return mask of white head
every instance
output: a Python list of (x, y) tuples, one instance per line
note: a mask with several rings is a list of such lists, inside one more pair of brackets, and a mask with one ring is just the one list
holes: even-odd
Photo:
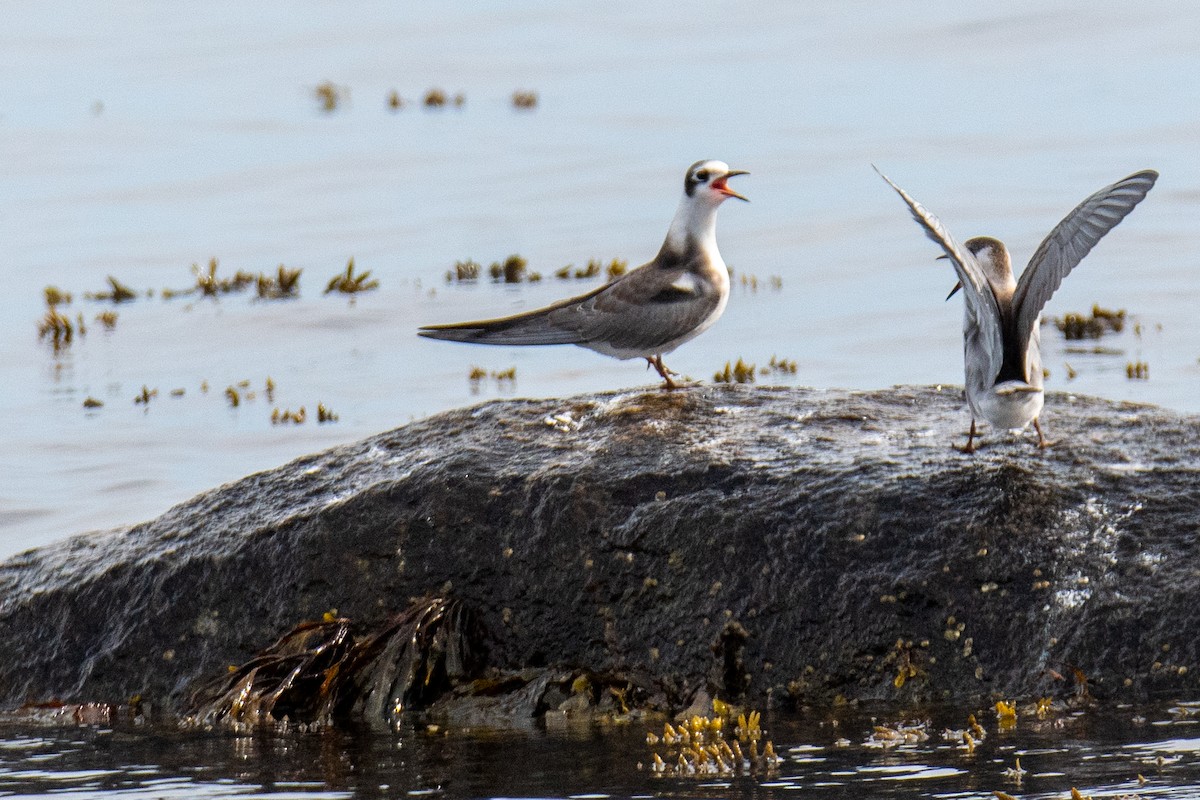
[(749, 201), (746, 197), (729, 188), (726, 182), (731, 177), (748, 173), (743, 170), (731, 170), (725, 162), (714, 160), (701, 160), (689, 167), (685, 176), (685, 195), (693, 200), (718, 205), (729, 197), (735, 197), (744, 201)]
[(726, 163), (714, 160), (703, 160), (692, 165), (685, 174), (684, 195), (669, 230), (664, 246), (664, 252), (683, 253), (694, 247), (716, 251), (715, 224), (716, 211), (723, 201), (732, 196), (745, 201), (745, 197), (728, 187), (727, 181), (730, 177), (747, 173), (742, 170), (731, 170)]

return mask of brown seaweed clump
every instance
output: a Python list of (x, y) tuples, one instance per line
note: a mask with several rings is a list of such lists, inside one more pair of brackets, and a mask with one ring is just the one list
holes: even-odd
[(478, 280), (482, 269), (481, 265), (473, 260), (469, 258), (456, 262), (453, 270), (448, 270), (445, 276), (447, 283), (458, 282), (474, 282)]
[(75, 330), (72, 321), (55, 307), (50, 306), (38, 326), (39, 339), (49, 339), (55, 352), (70, 344), (74, 337)]
[(1124, 328), (1127, 316), (1126, 309), (1112, 310), (1101, 308), (1098, 304), (1094, 304), (1090, 316), (1076, 313), (1067, 313), (1062, 318), (1054, 317), (1051, 321), (1067, 340), (1098, 339), (1108, 333), (1120, 333)]
[(302, 269), (289, 269), (280, 264), (274, 277), (261, 273), (257, 278), (257, 294), (260, 299), (277, 299), (294, 298), (299, 296), (299, 279)]
[(489, 275), (494, 282), (515, 283), (521, 283), (526, 277), (527, 260), (517, 254), (511, 254), (502, 262), (493, 262), (489, 267)]
[(755, 364), (747, 364), (740, 356), (735, 363), (726, 362), (724, 369), (715, 373), (713, 380), (717, 383), (755, 383), (757, 371)]
[(333, 292), (338, 292), (352, 295), (362, 292), (378, 289), (379, 281), (370, 279), (371, 272), (369, 270), (359, 274), (355, 274), (355, 259), (350, 258), (344, 273), (340, 273), (332, 278), (325, 289), (324, 294), (329, 294)]
[(652, 731), (647, 733), (646, 741), (651, 750), (649, 769), (654, 774), (681, 777), (727, 777), (743, 775), (766, 776), (776, 774), (781, 761), (769, 739), (760, 747), (759, 742), (764, 739), (760, 713), (756, 711), (742, 712), (733, 720), (734, 708), (719, 700), (713, 699), (713, 717), (694, 715), (675, 726), (665, 722), (661, 736)]
[(515, 90), (512, 95), (512, 103), (515, 108), (523, 110), (533, 110), (538, 104), (538, 92), (529, 90)]
[(323, 621), (302, 623), (247, 662), (197, 687), (188, 701), (186, 713), (193, 724), (248, 726), (285, 720), (295, 723), (327, 724), (339, 718), (353, 717), (396, 724), (407, 709), (425, 707), (455, 684), (474, 675), (483, 665), (482, 631), (473, 613), (460, 601), (436, 596), (419, 600), (372, 632), (357, 636), (351, 621), (330, 612)]
[(217, 277), (218, 259), (211, 257), (206, 270), (194, 264), (192, 270), (196, 280), (195, 290), (205, 296), (216, 296), (240, 291), (255, 283), (259, 279), (252, 274), (239, 270), (230, 278), (221, 278)]
[(90, 300), (103, 301), (110, 301), (116, 303), (120, 303), (130, 301), (136, 298), (138, 294), (111, 275), (106, 278), (109, 285), (110, 289), (106, 291), (91, 293), (85, 293), (85, 298)]
[(345, 101), (349, 94), (349, 89), (327, 80), (315, 87), (313, 93), (322, 111), (326, 113), (331, 113), (337, 110)]
[(1133, 380), (1149, 380), (1149, 368), (1148, 363), (1139, 360), (1135, 362), (1129, 362), (1126, 366), (1126, 374), (1128, 379)]

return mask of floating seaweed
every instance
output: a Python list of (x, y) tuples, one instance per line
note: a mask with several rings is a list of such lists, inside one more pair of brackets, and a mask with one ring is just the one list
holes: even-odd
[(388, 95), (387, 100), (387, 105), (390, 110), (397, 111), (403, 108), (406, 104), (404, 100), (396, 90), (392, 90)]
[(426, 706), (458, 682), (477, 674), (485, 659), (482, 630), (474, 614), (460, 601), (437, 597), (419, 599), (373, 632), (356, 637), (351, 621), (331, 613), (323, 621), (300, 624), (249, 661), (196, 687), (185, 709), (191, 724), (244, 726), (275, 723), (282, 719), (307, 724), (325, 724), (337, 718), (354, 717), (396, 724), (407, 709)]
[(54, 286), (46, 286), (44, 289), (44, 294), (47, 305), (53, 307), (60, 305), (67, 305), (71, 304), (73, 299), (71, 294), (63, 291)]
[(1098, 339), (1108, 333), (1119, 333), (1123, 331), (1127, 316), (1126, 310), (1107, 310), (1094, 303), (1090, 316), (1076, 313), (1067, 313), (1062, 318), (1055, 317), (1050, 320), (1067, 340)]
[(1126, 374), (1128, 379), (1133, 380), (1149, 380), (1149, 370), (1148, 363), (1140, 360), (1134, 362), (1129, 362), (1126, 366)]
[[(760, 285), (760, 279), (757, 275), (746, 273), (736, 274), (738, 284), (745, 290), (755, 294), (758, 290)], [(781, 276), (773, 275), (767, 279), (766, 284), (774, 291), (778, 291), (782, 289), (783, 283)], [(731, 278), (735, 278), (735, 271), (733, 267), (727, 265), (727, 269)]]
[(526, 278), (527, 260), (516, 254), (511, 254), (502, 262), (493, 262), (489, 267), (489, 274), (493, 282), (519, 283)]
[(116, 303), (120, 303), (130, 301), (136, 298), (137, 294), (127, 286), (123, 284), (114, 277), (110, 275), (106, 279), (110, 287), (108, 291), (97, 292), (93, 293), (85, 293), (85, 298), (90, 300), (101, 301), (110, 301)]
[(278, 407), (273, 410), (270, 418), (272, 425), (278, 425), (291, 423), (297, 425), (303, 424), (307, 418), (306, 408), (302, 405), (296, 412), (289, 409), (280, 410)]
[(480, 264), (471, 259), (467, 259), (456, 262), (453, 270), (446, 273), (446, 279), (447, 283), (454, 282), (476, 282), (480, 276), (482, 268)]
[(490, 372), (478, 366), (472, 366), (469, 371), (468, 378), (472, 394), (478, 394), (482, 387), (483, 381), (490, 377), (497, 382), (499, 389), (511, 389), (516, 380), (516, 366), (503, 370)]
[(611, 280), (624, 275), (628, 270), (628, 262), (622, 259), (614, 258), (608, 265), (606, 269), (606, 277)]
[(1000, 700), (996, 702), (994, 707), (996, 712), (1000, 730), (1008, 730), (1014, 728), (1017, 722), (1017, 714), (1015, 704), (1009, 701)]
[(878, 748), (889, 749), (900, 745), (921, 743), (929, 740), (928, 727), (925, 722), (902, 722), (893, 724), (875, 725), (872, 731), (864, 741), (865, 746)]
[(526, 90), (517, 90), (513, 92), (511, 99), (512, 104), (516, 109), (529, 110), (536, 108), (539, 99), (536, 91)]
[(196, 280), (195, 290), (205, 296), (213, 297), (242, 290), (256, 283), (260, 279), (249, 273), (239, 270), (230, 278), (218, 278), (217, 273), (219, 261), (215, 258), (211, 258), (206, 270), (193, 263), (192, 270)]
[(439, 88), (431, 88), (424, 94), (423, 103), (427, 108), (439, 108), (444, 107), (447, 101), (447, 97), (445, 92)]
[(260, 299), (276, 299), (293, 298), (299, 296), (299, 279), (302, 269), (288, 269), (282, 264), (279, 264), (275, 278), (261, 273), (257, 278), (257, 294)]
[(340, 273), (330, 280), (323, 294), (339, 292), (351, 295), (366, 291), (375, 290), (380, 286), (378, 280), (370, 280), (370, 270), (355, 275), (355, 262), (352, 257), (348, 262), (345, 272)]
[(105, 310), (96, 315), (95, 321), (100, 323), (105, 329), (110, 331), (115, 329), (118, 318), (117, 312), (110, 310)]
[(674, 726), (669, 722), (664, 723), (661, 737), (653, 732), (647, 732), (647, 745), (652, 748), (662, 744), (664, 752), (652, 751), (649, 769), (652, 773), (677, 777), (692, 776), (705, 777), (714, 776), (727, 777), (741, 775), (774, 774), (782, 760), (777, 754), (771, 741), (767, 739), (760, 753), (759, 744), (765, 734), (760, 726), (761, 717), (757, 710), (739, 714), (732, 732), (726, 722), (732, 719), (733, 708), (718, 700), (713, 700), (714, 717), (695, 715)]
[(603, 265), (599, 260), (594, 259), (590, 259), (585, 268), (575, 270), (573, 277), (580, 280), (592, 278), (598, 276), (602, 273)]
[(795, 375), (798, 370), (797, 362), (793, 360), (783, 359), (779, 359), (774, 355), (772, 355), (768, 365), (760, 370), (760, 374), (767, 375), (771, 374), (790, 375)]
[(102, 407), (105, 403), (93, 397), (89, 396), (82, 403), (84, 408), (92, 409)]
[(157, 389), (151, 390), (146, 386), (144, 384), (138, 395), (136, 395), (133, 401), (136, 404), (144, 405), (148, 406), (150, 400), (157, 396), (158, 392)]
[(70, 318), (65, 315), (52, 305), (47, 310), (45, 315), (39, 323), (38, 328), (39, 339), (50, 339), (53, 348), (56, 352), (70, 344), (74, 337), (75, 327)]
[(335, 422), (339, 419), (338, 415), (322, 403), (318, 403), (317, 412), (317, 419), (319, 424)]
[(322, 111), (326, 113), (332, 113), (345, 101), (349, 94), (349, 88), (337, 85), (327, 80), (317, 86), (313, 91)]
[(723, 370), (716, 372), (713, 379), (715, 383), (735, 383), (742, 384), (755, 382), (757, 370), (755, 364), (746, 364), (743, 359), (739, 357), (734, 365), (727, 361)]

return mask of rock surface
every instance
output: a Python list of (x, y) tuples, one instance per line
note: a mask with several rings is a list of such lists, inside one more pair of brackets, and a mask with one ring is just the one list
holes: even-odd
[(477, 611), (489, 632), (489, 663), (507, 670), (579, 668), (636, 675), (678, 706), (701, 690), (756, 702), (826, 703), (836, 699), (956, 699), (1069, 691), (1078, 668), (1094, 693), (1135, 699), (1157, 693), (1192, 694), (1200, 681), (1200, 419), (1146, 407), (1052, 394), (1043, 420), (1060, 445), (1045, 452), (1003, 433), (971, 457), (952, 450), (968, 423), (960, 390), (905, 387), (873, 392), (701, 386), (678, 392), (621, 393), (551, 400), (494, 402), (437, 416), (222, 486), (130, 529), (79, 536), (0, 565), (0, 699), (10, 704), (45, 699), (121, 701), (136, 693), (177, 708), (191, 683), (244, 660), (295, 624), (333, 609), (358, 621), (380, 620), (426, 592), (454, 596)]

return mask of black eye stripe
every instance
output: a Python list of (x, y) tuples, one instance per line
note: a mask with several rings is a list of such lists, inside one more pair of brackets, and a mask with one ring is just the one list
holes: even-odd
[(708, 172), (705, 170), (699, 170), (695, 175), (695, 179), (701, 182), (703, 182), (707, 180), (709, 176)]

